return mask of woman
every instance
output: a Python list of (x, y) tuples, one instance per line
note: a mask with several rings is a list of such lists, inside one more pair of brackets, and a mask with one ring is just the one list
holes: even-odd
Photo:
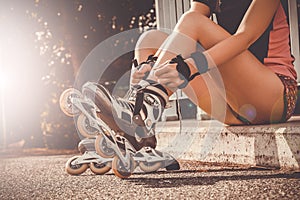
[[(290, 118), (295, 106), (296, 96), (296, 73), (293, 66), (293, 57), (290, 52), (289, 39), (289, 29), (285, 9), (286, 0), (194, 0), (189, 11), (182, 16), (170, 36), (163, 32), (155, 30), (144, 33), (140, 38), (136, 46), (135, 55), (138, 66), (133, 67), (131, 78), (131, 83), (135, 88), (135, 94), (128, 99), (117, 99), (110, 95), (103, 87), (99, 94), (100, 100), (99, 106), (106, 111), (102, 115), (111, 115), (111, 108), (117, 122), (122, 129), (125, 113), (131, 117), (126, 117), (128, 124), (136, 124), (140, 127), (146, 127), (146, 134), (151, 133), (154, 125), (160, 116), (162, 109), (156, 108), (166, 106), (168, 97), (175, 89), (180, 88), (202, 109), (215, 118), (228, 125), (259, 124), (284, 122)], [(212, 12), (216, 13), (218, 24), (214, 23), (210, 18)], [(203, 52), (197, 50), (197, 42), (204, 48)], [(131, 126), (132, 132), (138, 132), (136, 126)], [(215, 74), (219, 74), (221, 78), (216, 78)], [(143, 80), (147, 73), (147, 81)], [(224, 89), (224, 93), (220, 92), (220, 88)], [(156, 59), (148, 55), (155, 55)], [(108, 120), (108, 124), (114, 124)]]

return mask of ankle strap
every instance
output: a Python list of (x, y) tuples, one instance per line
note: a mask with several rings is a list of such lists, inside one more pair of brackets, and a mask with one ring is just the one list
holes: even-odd
[[(149, 64), (151, 67), (152, 68), (157, 59), (157, 57), (153, 55), (149, 55), (146, 61), (143, 62), (139, 64), (138, 63), (136, 59), (133, 60), (132, 63), (135, 68), (140, 69), (143, 64)], [(146, 79), (149, 76), (150, 72), (151, 71), (147, 72), (146, 71), (144, 78), (142, 79)]]
[(141, 92), (147, 92), (156, 95), (160, 96), (164, 102), (164, 105), (166, 105), (168, 101), (168, 94), (166, 89), (160, 84), (152, 80), (146, 79), (148, 80), (141, 80), (138, 85), (133, 86), (133, 87), (137, 92), (138, 94), (141, 90)]
[(137, 59), (134, 59), (132, 62), (134, 66), (134, 67), (139, 69), (143, 64), (150, 64), (152, 68), (153, 66), (156, 61), (158, 57), (157, 57), (153, 55), (149, 55), (146, 61), (142, 62), (139, 64), (138, 65)]

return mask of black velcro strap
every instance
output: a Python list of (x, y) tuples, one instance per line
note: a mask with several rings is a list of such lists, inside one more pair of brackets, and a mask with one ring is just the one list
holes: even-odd
[(134, 59), (133, 61), (132, 59), (132, 63), (136, 69), (138, 66), (139, 66), (137, 60), (138, 59)]
[[(142, 62), (139, 65), (136, 59), (135, 58), (132, 62), (135, 68), (137, 68), (139, 70), (143, 64), (148, 64), (152, 67), (151, 68), (153, 67), (155, 62), (157, 59), (158, 58), (153, 55), (149, 55), (146, 61)], [(146, 71), (144, 78), (143, 78), (144, 80), (149, 76), (150, 72), (149, 70), (147, 73)]]
[[(141, 64), (148, 64), (152, 67), (151, 68), (153, 67), (155, 62), (157, 59), (158, 58), (152, 55), (150, 55), (149, 57), (148, 55), (147, 61)], [(146, 71), (144, 78), (142, 79), (147, 80), (145, 79), (149, 76), (150, 72), (149, 70), (147, 73)]]
[(153, 55), (149, 55), (151, 56), (148, 56), (146, 63), (151, 65), (152, 68), (153, 66), (157, 59), (158, 58)]
[(184, 81), (181, 85), (178, 86), (179, 89), (182, 89), (186, 87), (188, 83), (190, 78), (191, 72), (188, 65), (187, 64), (184, 60), (182, 56), (180, 55), (178, 55), (170, 61), (170, 65), (171, 64), (177, 63), (176, 69), (179, 73), (179, 75), (180, 79)]
[(205, 56), (202, 52), (195, 52), (191, 54), (191, 58), (193, 59), (195, 63), (199, 73), (201, 74), (205, 73), (209, 70), (208, 67), (208, 62)]
[(144, 92), (138, 92), (136, 96), (134, 107), (133, 113), (133, 117), (141, 114), (140, 113), (140, 112), (142, 108), (144, 99)]
[(192, 81), (195, 77), (201, 75), (199, 74), (201, 73), (198, 72), (194, 73), (194, 74), (190, 76), (189, 81)]

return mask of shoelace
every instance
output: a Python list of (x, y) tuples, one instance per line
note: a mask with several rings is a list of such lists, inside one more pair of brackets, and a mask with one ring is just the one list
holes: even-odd
[(129, 100), (119, 98), (114, 100), (122, 107), (126, 109), (129, 109), (132, 113), (134, 109), (133, 104), (128, 101)]
[(130, 88), (127, 92), (124, 97), (124, 99), (130, 100), (134, 100), (135, 99), (136, 93), (133, 88)]

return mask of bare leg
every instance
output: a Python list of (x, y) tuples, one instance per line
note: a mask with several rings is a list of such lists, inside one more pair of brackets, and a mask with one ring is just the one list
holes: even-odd
[(137, 59), (138, 63), (140, 63), (146, 60), (149, 55), (154, 54), (152, 55), (156, 54), (159, 49), (168, 36), (168, 34), (164, 32), (157, 30), (151, 30), (142, 34), (138, 41), (137, 42), (135, 49), (135, 58)]
[[(139, 64), (146, 61), (149, 55), (153, 55), (158, 56), (158, 55), (161, 50), (159, 49), (168, 36), (168, 34), (164, 32), (157, 30), (149, 30), (151, 31), (144, 32), (140, 37), (136, 45), (134, 54), (136, 59), (138, 63)], [(135, 66), (132, 66), (131, 75), (130, 79), (132, 79), (132, 74), (136, 71)], [(132, 80), (129, 81), (132, 83)]]
[[(226, 93), (226, 97), (219, 93), (220, 81), (215, 79), (214, 72), (199, 76), (190, 83), (186, 91), (187, 94), (194, 94), (191, 98), (204, 110), (226, 124), (240, 124), (241, 122), (237, 120), (228, 106), (223, 110), (221, 109), (219, 114), (212, 113), (211, 107), (226, 102), (236, 112), (254, 123), (262, 123), (280, 120), (283, 110), (283, 86), (280, 80), (275, 74), (256, 59), (249, 51), (245, 51), (231, 60), (217, 67), (222, 78)], [(230, 36), (229, 33), (206, 17), (192, 12), (187, 12), (181, 19), (176, 26), (174, 31), (178, 33), (170, 36), (166, 44), (168, 51), (161, 51), (157, 65), (159, 65), (172, 58), (179, 53), (184, 55), (188, 55), (194, 51), (196, 46), (195, 41), (199, 41), (204, 48), (207, 49)], [(213, 88), (208, 88), (212, 85), (216, 86)], [(155, 80), (155, 76), (151, 77)], [(214, 79), (214, 83), (210, 82)]]

